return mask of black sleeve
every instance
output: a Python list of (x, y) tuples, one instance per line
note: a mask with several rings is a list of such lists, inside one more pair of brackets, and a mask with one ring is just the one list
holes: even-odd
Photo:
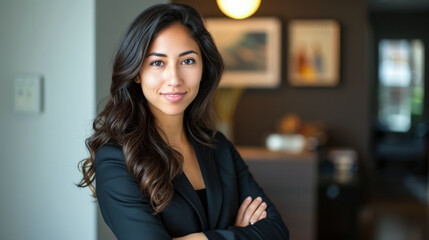
[(152, 215), (153, 209), (150, 204), (148, 197), (141, 194), (138, 184), (129, 172), (125, 164), (124, 157), (121, 148), (113, 146), (104, 146), (97, 152), (95, 160), (96, 180), (96, 193), (101, 212), (105, 221), (115, 235), (119, 240), (156, 239), (162, 240), (166, 239), (171, 240), (171, 238), (167, 232), (158, 216)]
[(224, 139), (232, 157), (236, 171), (240, 198), (240, 205), (248, 195), (254, 199), (259, 196), (260, 196), (267, 205), (267, 218), (260, 220), (253, 225), (249, 225), (245, 227), (230, 226), (227, 230), (215, 230), (204, 232), (209, 239), (243, 240), (258, 240), (262, 239), (279, 240), (289, 240), (289, 232), (282, 220), (281, 216), (275, 208), (273, 204), (258, 185), (249, 171), (248, 167), (233, 145), (222, 135), (220, 136)]

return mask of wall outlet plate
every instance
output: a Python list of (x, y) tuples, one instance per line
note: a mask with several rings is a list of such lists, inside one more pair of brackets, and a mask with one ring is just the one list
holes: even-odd
[(14, 111), (17, 113), (41, 113), (42, 109), (42, 76), (38, 75), (27, 75), (25, 76), (19, 76), (14, 79)]

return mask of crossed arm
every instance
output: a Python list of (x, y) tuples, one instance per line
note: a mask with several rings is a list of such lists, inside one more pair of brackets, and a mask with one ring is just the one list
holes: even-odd
[[(252, 225), (258, 221), (267, 217), (267, 213), (265, 210), (268, 205), (264, 202), (263, 202), (261, 197), (258, 197), (252, 201), (252, 198), (249, 196), (244, 200), (239, 209), (237, 213), (237, 216), (235, 221), (234, 226), (246, 227), (250, 224)], [(204, 233), (194, 233), (181, 237), (177, 238), (173, 238), (173, 240), (208, 240)]]

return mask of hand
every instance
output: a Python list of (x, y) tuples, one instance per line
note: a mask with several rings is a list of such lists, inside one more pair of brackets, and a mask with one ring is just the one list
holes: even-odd
[(200, 233), (192, 233), (194, 234), (189, 234), (182, 237), (177, 238), (173, 238), (173, 240), (208, 240), (208, 238), (204, 235), (206, 234)]
[(267, 206), (266, 202), (262, 202), (262, 198), (258, 197), (252, 201), (252, 199), (249, 195), (243, 202), (238, 211), (235, 223), (234, 225), (236, 226), (240, 226), (244, 227), (249, 225), (250, 224), (252, 225), (258, 221), (262, 219), (266, 218), (267, 214), (265, 210)]

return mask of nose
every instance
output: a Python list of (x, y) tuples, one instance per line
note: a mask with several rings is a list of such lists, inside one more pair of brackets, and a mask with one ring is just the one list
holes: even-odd
[(170, 86), (179, 86), (182, 84), (182, 80), (180, 75), (180, 71), (177, 66), (171, 65), (169, 69), (168, 70), (168, 79), (167, 79), (169, 87)]

